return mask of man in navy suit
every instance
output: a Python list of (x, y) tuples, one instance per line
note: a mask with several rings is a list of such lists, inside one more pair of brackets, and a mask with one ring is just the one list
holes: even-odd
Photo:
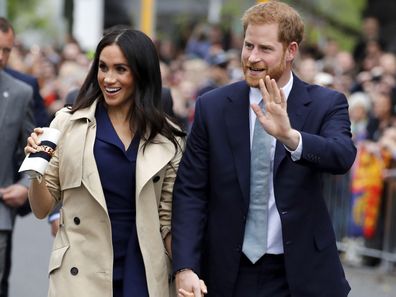
[[(197, 99), (195, 118), (184, 155), (179, 168), (174, 190), (172, 221), (172, 244), (173, 266), (179, 296), (200, 296), (206, 291), (200, 280), (207, 284), (207, 297), (345, 297), (350, 290), (338, 254), (334, 232), (322, 193), (321, 173), (344, 174), (349, 170), (355, 160), (356, 150), (351, 139), (347, 100), (343, 94), (319, 86), (306, 84), (292, 73), (292, 64), (303, 38), (304, 25), (298, 13), (288, 5), (277, 1), (270, 1), (253, 6), (243, 15), (244, 39), (241, 57), (245, 80), (208, 92)], [(256, 129), (263, 129), (270, 139), (268, 149), (262, 153), (270, 152), (267, 163), (270, 169), (268, 188), (266, 231), (257, 235), (265, 238), (264, 254), (256, 261), (246, 256), (244, 239), (247, 234), (246, 222), (250, 220), (251, 194), (251, 147), (256, 117), (260, 125)], [(263, 98), (265, 111), (261, 111), (258, 105)]]

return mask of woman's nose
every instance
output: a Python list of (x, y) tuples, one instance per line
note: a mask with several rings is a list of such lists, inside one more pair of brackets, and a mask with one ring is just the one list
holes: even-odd
[(115, 81), (116, 80), (114, 75), (113, 75), (111, 71), (110, 71), (106, 73), (104, 78), (104, 82), (109, 83), (111, 83)]

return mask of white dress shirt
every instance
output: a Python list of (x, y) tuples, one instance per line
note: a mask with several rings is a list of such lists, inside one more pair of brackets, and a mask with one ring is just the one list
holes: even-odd
[[(270, 176), (272, 181), (269, 185), (270, 187), (270, 196), (268, 206), (269, 207), (268, 214), (268, 221), (267, 244), (267, 253), (272, 254), (281, 254), (284, 252), (283, 248), (282, 231), (280, 217), (279, 213), (276, 207), (275, 200), (273, 182), (273, 168), (275, 149), (276, 144), (276, 140), (273, 136), (273, 139), (271, 149), (271, 172)], [(249, 99), (251, 104), (256, 103), (258, 105), (262, 98), (261, 91), (257, 88), (250, 88)], [(295, 151), (291, 151), (286, 147), (285, 147), (291, 154), (292, 160), (295, 161), (299, 160), (301, 158), (302, 148), (302, 144), (301, 133), (298, 147)], [(252, 147), (252, 143), (256, 116), (252, 108), (250, 108), (250, 147)], [(282, 89), (284, 93), (287, 100), (291, 90), (293, 83), (293, 75), (291, 74), (288, 82)]]

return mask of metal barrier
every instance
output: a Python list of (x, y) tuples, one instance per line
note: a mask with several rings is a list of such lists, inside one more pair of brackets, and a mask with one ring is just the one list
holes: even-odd
[(380, 213), (384, 218), (384, 231), (382, 245), (382, 249), (374, 249), (364, 246), (364, 240), (354, 240), (350, 234), (350, 229), (352, 210), (352, 194), (350, 188), (350, 175), (336, 175), (324, 174), (323, 180), (324, 197), (328, 207), (336, 235), (337, 243), (339, 250), (348, 254), (354, 254), (360, 257), (367, 256), (381, 259), (381, 265), (387, 270), (393, 269), (396, 262), (396, 170), (392, 171), (388, 171), (387, 177), (383, 180), (385, 184), (383, 198), (386, 207), (384, 213)]

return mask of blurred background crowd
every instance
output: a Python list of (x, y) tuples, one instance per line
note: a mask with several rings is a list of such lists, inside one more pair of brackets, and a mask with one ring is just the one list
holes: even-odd
[[(348, 1), (325, 0), (286, 1), (299, 10), (306, 22), (306, 35), (300, 55), (294, 64), (295, 74), (307, 82), (326, 86), (343, 92), (349, 100), (349, 108), (353, 138), (359, 150), (354, 167), (348, 176), (324, 177), (325, 194), (336, 230), (340, 250), (343, 254), (344, 261), (352, 265), (382, 266), (388, 271), (394, 271), (396, 260), (396, 36), (395, 2), (391, 1), (358, 0)], [(194, 104), (198, 95), (215, 88), (244, 78), (240, 65), (241, 43), (243, 39), (240, 21), (241, 12), (256, 1), (231, 0), (181, 1), (150, 0), (114, 1), (67, 1), (10, 1), (2, 0), (0, 4), (0, 13), (8, 17), (16, 29), (17, 42), (9, 60), (8, 67), (33, 76), (37, 78), (46, 113), (50, 120), (58, 110), (70, 101), (68, 97), (73, 90), (78, 90), (87, 72), (94, 47), (105, 29), (118, 24), (128, 25), (146, 31), (156, 42), (161, 62), (163, 85), (170, 89), (173, 99), (173, 110), (183, 127), (188, 131), (194, 116)]]

